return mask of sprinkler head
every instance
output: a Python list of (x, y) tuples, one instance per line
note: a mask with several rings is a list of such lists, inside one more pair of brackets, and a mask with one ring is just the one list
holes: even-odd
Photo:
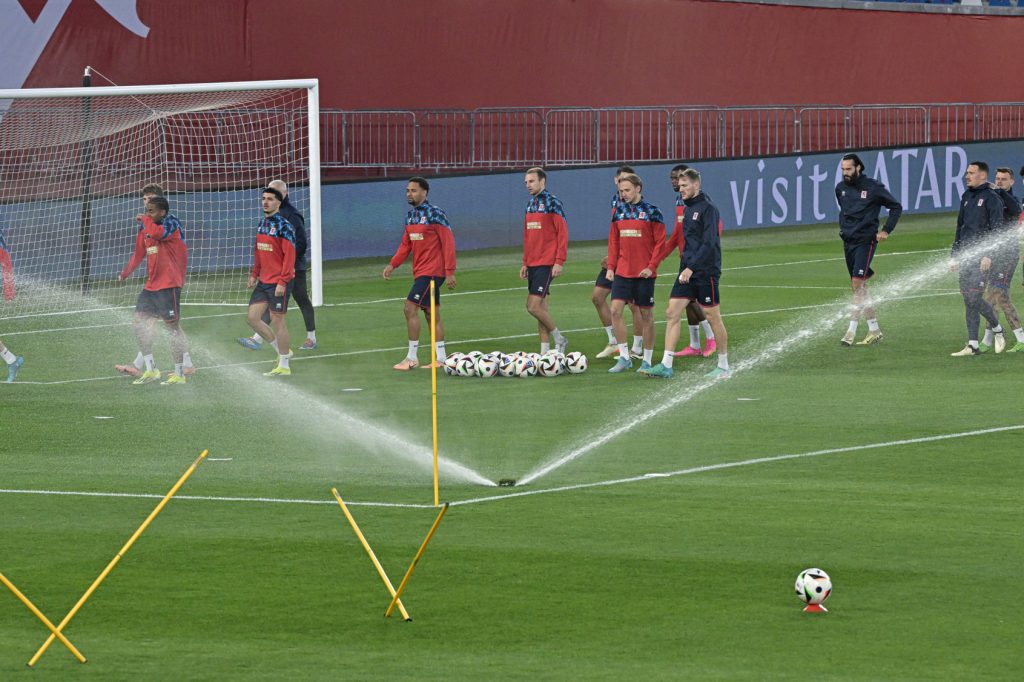
[(497, 482), (499, 487), (512, 487), (516, 485), (516, 479), (511, 479), (505, 478), (507, 479), (501, 479)]

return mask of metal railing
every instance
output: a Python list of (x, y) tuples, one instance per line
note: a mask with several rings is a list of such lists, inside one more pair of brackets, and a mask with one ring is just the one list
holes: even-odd
[(420, 169), (433, 171), (520, 168), (531, 165), (573, 166), (628, 162), (717, 159), (988, 140), (1024, 138), (1024, 103), (946, 103), (942, 104), (838, 105), (738, 107), (713, 106), (601, 108), (573, 107), (543, 108), (484, 108), (473, 110), (409, 110), (363, 111), (323, 110), (321, 121), (322, 166), (329, 170), (360, 169), (384, 173)]

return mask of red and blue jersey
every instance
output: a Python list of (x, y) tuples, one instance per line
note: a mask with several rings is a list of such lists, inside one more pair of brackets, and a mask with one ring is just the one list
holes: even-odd
[(642, 270), (649, 269), (655, 277), (657, 265), (656, 257), (664, 247), (666, 230), (663, 217), (659, 209), (645, 200), (633, 204), (618, 202), (614, 207), (608, 243), (608, 268), (617, 275), (630, 278), (638, 278)]
[(397, 268), (412, 254), (413, 276), (448, 277), (454, 275), (456, 268), (456, 256), (454, 236), (446, 214), (442, 209), (425, 201), (409, 210), (401, 243), (390, 263), (393, 268)]
[(0, 225), (0, 269), (2, 269), (3, 287), (3, 295), (6, 300), (13, 300), (16, 296), (13, 269), (13, 265), (4, 236), (2, 225)]
[(142, 217), (141, 225), (136, 236), (134, 254), (120, 275), (122, 279), (128, 277), (141, 263), (145, 257), (147, 265), (147, 277), (144, 289), (150, 291), (183, 287), (187, 266), (187, 249), (180, 221), (173, 214), (166, 214), (160, 224), (154, 221), (147, 215)]
[(264, 284), (275, 284), (287, 285), (295, 276), (296, 239), (294, 226), (279, 212), (261, 220), (257, 228), (254, 262), (251, 274)]
[(524, 244), (523, 265), (530, 267), (540, 266), (563, 265), (567, 257), (568, 230), (565, 213), (561, 201), (546, 190), (531, 198), (525, 209), (524, 230)]

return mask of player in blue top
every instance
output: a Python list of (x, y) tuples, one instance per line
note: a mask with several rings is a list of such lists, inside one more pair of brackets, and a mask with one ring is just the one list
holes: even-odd
[[(985, 298), (997, 311), (1001, 309), (1016, 338), (1016, 343), (1011, 348), (1007, 348), (1006, 352), (1024, 352), (1024, 332), (1019, 314), (1010, 297), (1010, 285), (1020, 258), (1019, 233), (1019, 222), (1021, 214), (1021, 204), (1011, 190), (1015, 182), (1013, 169), (1002, 167), (997, 169), (995, 178), (996, 192), (1004, 204), (1004, 220), (999, 227), (999, 242), (993, 262)], [(992, 350), (994, 335), (991, 328), (987, 328), (979, 347), (982, 353)]]

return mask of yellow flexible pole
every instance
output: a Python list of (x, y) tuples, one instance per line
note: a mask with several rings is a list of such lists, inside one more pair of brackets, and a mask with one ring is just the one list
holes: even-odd
[[(351, 526), (374, 565), (381, 579), (392, 596), (396, 597), (396, 592), (384, 569), (377, 558), (358, 526), (358, 525), (340, 496), (336, 488), (332, 488), (332, 493), (342, 509)], [(399, 610), (406, 621), (412, 620), (399, 598), (397, 602)]]
[(439, 506), (438, 446), (437, 403), (437, 383), (436, 326), (435, 282), (432, 278), (430, 282), (431, 340), (431, 350), (432, 418), (433, 460), (433, 481), (434, 507)]
[(45, 624), (50, 631), (67, 647), (80, 663), (85, 663), (86, 659), (79, 651), (52, 623), (4, 574), (0, 571), (0, 580), (38, 619)]
[[(177, 482), (157, 505), (147, 518), (87, 590), (72, 609), (57, 626), (56, 631), (62, 631), (67, 624), (76, 614), (88, 599), (153, 520), (196, 469), (201, 462), (206, 458), (208, 451), (204, 450), (185, 472)], [(52, 633), (28, 663), (30, 667), (34, 665), (53, 642), (56, 636)]]
[(405, 574), (385, 613), (385, 617), (390, 617), (393, 610), (408, 582), (413, 572), (439, 525), (450, 504), (446, 502), (438, 515)]

